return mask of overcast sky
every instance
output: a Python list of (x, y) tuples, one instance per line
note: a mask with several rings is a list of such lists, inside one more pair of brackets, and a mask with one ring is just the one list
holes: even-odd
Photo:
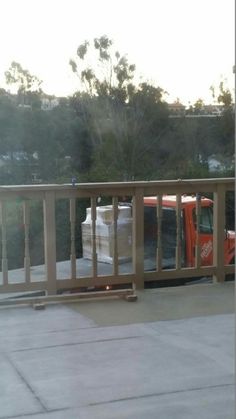
[(13, 60), (21, 63), (22, 67), (27, 69), (44, 81), (42, 87), (45, 92), (57, 95), (70, 95), (76, 88), (76, 83), (68, 63), (75, 56), (78, 45), (86, 39), (90, 40), (105, 34), (114, 41), (116, 47), (122, 54), (126, 53), (130, 62), (135, 63), (137, 67), (137, 72), (143, 79), (161, 87), (169, 92), (168, 102), (178, 98), (184, 103), (193, 102), (202, 97), (207, 104), (211, 99), (210, 86), (219, 84), (222, 79), (226, 78), (230, 87), (234, 87), (234, 77), (232, 73), (234, 62), (234, 0), (116, 0), (0, 0), (1, 19), (0, 32), (1, 57), (0, 66), (0, 86), (3, 86), (4, 72)]

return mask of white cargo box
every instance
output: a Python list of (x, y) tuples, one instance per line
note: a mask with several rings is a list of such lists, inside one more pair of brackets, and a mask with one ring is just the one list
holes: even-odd
[[(97, 261), (102, 262), (113, 263), (114, 239), (114, 233), (113, 210), (111, 205), (106, 206), (101, 206), (96, 208), (96, 245)], [(120, 263), (130, 261), (132, 257), (132, 227), (131, 208), (127, 206), (118, 206), (117, 233), (118, 261)], [(86, 213), (86, 219), (82, 224), (82, 235), (83, 257), (88, 259), (92, 259), (92, 231), (91, 208), (87, 208)]]

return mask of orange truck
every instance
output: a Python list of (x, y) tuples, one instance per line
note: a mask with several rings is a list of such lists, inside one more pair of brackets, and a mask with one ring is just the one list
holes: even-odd
[[(188, 196), (183, 195), (181, 198), (181, 213), (180, 220), (181, 232), (182, 266), (189, 267), (195, 266), (195, 260), (197, 233), (196, 196)], [(162, 247), (162, 268), (170, 268), (175, 266), (176, 238), (177, 223), (176, 214), (177, 203), (175, 195), (164, 195), (162, 198), (162, 221), (161, 225)], [(199, 236), (201, 260), (201, 266), (207, 266), (212, 265), (213, 259), (213, 201), (207, 198), (200, 196), (199, 229)], [(157, 231), (157, 225), (158, 221), (157, 214), (157, 197), (144, 197), (144, 250), (145, 258), (154, 258), (156, 254), (156, 250), (158, 246)], [(235, 251), (235, 231), (225, 231), (224, 254), (225, 264), (230, 264), (234, 263)]]

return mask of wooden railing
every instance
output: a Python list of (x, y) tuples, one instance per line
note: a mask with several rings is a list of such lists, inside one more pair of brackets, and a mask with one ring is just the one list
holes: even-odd
[[(225, 223), (225, 199), (227, 191), (234, 191), (234, 179), (229, 177), (224, 179), (213, 179), (137, 182), (113, 183), (98, 183), (67, 185), (2, 186), (0, 190), (1, 228), (1, 260), (0, 293), (12, 293), (45, 290), (48, 295), (55, 295), (63, 290), (81, 289), (91, 287), (111, 287), (115, 285), (134, 284), (138, 288), (143, 288), (145, 282), (211, 276), (217, 281), (224, 281), (226, 274), (234, 273), (234, 264), (225, 265), (224, 254), (224, 242), (226, 238)], [(196, 245), (196, 258), (195, 266), (183, 266), (181, 262), (181, 255), (183, 251), (180, 238), (181, 194), (212, 194), (214, 203), (213, 220), (213, 266), (201, 266), (199, 241)], [(170, 269), (163, 269), (161, 261), (162, 256), (161, 252), (162, 240), (160, 223), (158, 223), (158, 250), (156, 260), (156, 267), (154, 271), (145, 270), (144, 243), (144, 209), (143, 200), (144, 196), (158, 196), (157, 213), (161, 219), (161, 201), (164, 194), (173, 194), (177, 196), (176, 218), (177, 222), (175, 267)], [(109, 266), (102, 265), (97, 259), (96, 222), (96, 208), (100, 200), (111, 203), (113, 210), (112, 230), (114, 239), (112, 244), (113, 248), (113, 263)], [(132, 256), (129, 264), (119, 264), (119, 250), (117, 244), (117, 224), (118, 202), (127, 196), (132, 204)], [(68, 204), (68, 213), (62, 214), (61, 219), (67, 218), (69, 231), (68, 258), (68, 262), (58, 261), (58, 250), (56, 234), (57, 229), (56, 206), (60, 200), (66, 200)], [(32, 218), (31, 205), (33, 201), (41, 202), (43, 223), (42, 232), (44, 251), (44, 262), (35, 267), (32, 258), (32, 240), (34, 240), (34, 256), (37, 243), (32, 235), (32, 224), (37, 221)], [(80, 224), (81, 220), (78, 216), (78, 202), (86, 201), (82, 208), (91, 207), (91, 246), (92, 260), (85, 262), (77, 241), (81, 239)], [(21, 226), (23, 255), (22, 266), (14, 266), (14, 256), (9, 262), (9, 253), (10, 247), (8, 231), (15, 219), (17, 224)], [(9, 217), (9, 211), (14, 214), (12, 208), (16, 202), (22, 212), (22, 220), (14, 216)], [(90, 270), (84, 268), (84, 263), (90, 266)], [(198, 205), (196, 202), (196, 212), (200, 211)]]

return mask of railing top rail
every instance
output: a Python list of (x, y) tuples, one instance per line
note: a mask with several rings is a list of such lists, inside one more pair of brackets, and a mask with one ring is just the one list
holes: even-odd
[(75, 185), (69, 184), (51, 184), (29, 185), (4, 185), (0, 186), (0, 194), (5, 192), (9, 193), (10, 192), (20, 193), (21, 192), (37, 192), (54, 191), (73, 190), (77, 189), (80, 190), (109, 189), (132, 188), (161, 187), (171, 187), (186, 186), (186, 190), (192, 186), (200, 187), (205, 185), (214, 186), (218, 184), (224, 184), (227, 186), (233, 186), (235, 182), (235, 178), (218, 178), (196, 179), (185, 179), (169, 180), (147, 181), (114, 182), (86, 183), (76, 183)]

